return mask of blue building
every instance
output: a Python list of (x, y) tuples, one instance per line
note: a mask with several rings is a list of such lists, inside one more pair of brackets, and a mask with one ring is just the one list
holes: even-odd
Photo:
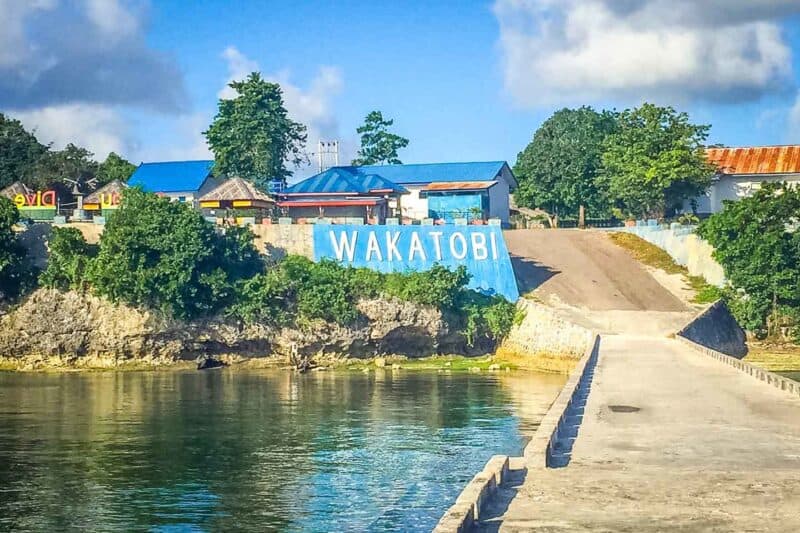
[(149, 192), (160, 194), (181, 202), (187, 202), (197, 205), (199, 198), (219, 185), (219, 181), (212, 176), (213, 160), (199, 160), (197, 161), (180, 161), (141, 163), (128, 180), (128, 186), (138, 186)]
[[(311, 199), (319, 203), (325, 200), (349, 201), (352, 207), (354, 202), (377, 201), (372, 205), (377, 209), (386, 209), (388, 214), (408, 220), (418, 220), (426, 218), (440, 219), (450, 222), (455, 218), (478, 219), (498, 218), (506, 224), (509, 219), (509, 196), (518, 185), (508, 164), (504, 161), (483, 162), (352, 166), (334, 167), (291, 186), (285, 192), (283, 207), (301, 206), (297, 202), (306, 196), (306, 202)], [(310, 211), (304, 216), (312, 216)]]

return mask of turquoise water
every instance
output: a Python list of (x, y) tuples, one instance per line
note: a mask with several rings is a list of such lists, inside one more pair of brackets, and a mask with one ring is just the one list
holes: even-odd
[(286, 372), (147, 372), (61, 374), (0, 374), (0, 530), (31, 531), (91, 530), (96, 531), (429, 531), (463, 487), (493, 453), (519, 454), (526, 439), (565, 380), (561, 377), (532, 375), (405, 373), (318, 373), (297, 376)]

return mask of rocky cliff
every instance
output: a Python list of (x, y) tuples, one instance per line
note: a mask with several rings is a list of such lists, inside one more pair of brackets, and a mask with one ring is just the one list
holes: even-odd
[(367, 357), (383, 354), (400, 354), (410, 356), (432, 355), (442, 350), (456, 352), (465, 350), (463, 337), (451, 331), (439, 310), (403, 302), (376, 299), (359, 301), (358, 307), (363, 317), (349, 327), (316, 321), (298, 327), (276, 328), (262, 324), (246, 325), (224, 318), (185, 322), (171, 319), (158, 312), (114, 304), (102, 298), (80, 293), (41, 289), (32, 294), (18, 306), (0, 316), (0, 357), (5, 363), (22, 367), (53, 366), (98, 367), (114, 367), (125, 363), (162, 364), (192, 359), (202, 355), (231, 355), (247, 357), (283, 357), (292, 352), (311, 355), (336, 355), (352, 357)]

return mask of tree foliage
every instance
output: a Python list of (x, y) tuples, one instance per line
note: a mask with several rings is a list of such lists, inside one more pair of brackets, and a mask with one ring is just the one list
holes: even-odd
[(0, 301), (8, 301), (18, 297), (26, 287), (30, 278), (33, 273), (31, 268), (26, 262), (26, 253), (13, 229), (14, 225), (19, 221), (19, 214), (17, 209), (11, 201), (4, 197), (0, 197)]
[(381, 164), (401, 164), (397, 151), (408, 146), (409, 140), (387, 130), (394, 124), (394, 119), (384, 119), (380, 111), (371, 111), (366, 117), (363, 125), (357, 128), (357, 133), (361, 135), (361, 146), (357, 154), (357, 158), (353, 160), (352, 164), (357, 166)]
[(73, 228), (62, 228), (54, 227), (48, 242), (49, 255), (47, 267), (40, 277), (39, 281), (42, 286), (64, 290), (84, 290), (86, 286), (86, 271), (93, 257), (96, 253), (97, 247), (88, 244), (79, 229)]
[(136, 166), (123, 158), (114, 152), (110, 152), (104, 161), (97, 167), (96, 178), (100, 184), (106, 184), (116, 180), (126, 182), (136, 169)]
[(251, 277), (262, 269), (262, 263), (252, 243), (252, 233), (246, 228), (229, 228), (223, 233), (218, 233), (214, 226), (205, 221), (201, 214), (185, 204), (158, 197), (134, 188), (125, 190), (119, 209), (109, 220), (101, 238), (98, 255), (89, 268), (88, 278), (94, 290), (114, 301), (160, 309), (180, 318), (192, 318), (216, 312), (233, 301), (237, 282)]
[(741, 324), (747, 329), (762, 335), (774, 334), (788, 317), (796, 324), (800, 310), (800, 232), (796, 229), (800, 218), (800, 192), (795, 188), (782, 184), (766, 184), (750, 197), (734, 202), (725, 202), (723, 211), (713, 215), (699, 226), (697, 233), (714, 247), (714, 256), (723, 267), (726, 277), (733, 289), (728, 295), (733, 310)]
[(218, 112), (208, 130), (204, 132), (215, 158), (215, 172), (222, 175), (237, 176), (250, 180), (262, 187), (273, 178), (284, 179), (292, 174), (286, 167), (289, 162), (296, 167), (307, 160), (304, 151), (306, 140), (306, 127), (291, 120), (284, 106), (282, 90), (278, 84), (264, 81), (258, 72), (252, 72), (245, 81), (234, 81), (228, 85), (239, 93), (234, 99), (219, 99)]
[(55, 151), (49, 151), (40, 159), (35, 172), (35, 176), (27, 183), (35, 188), (42, 189), (57, 183), (69, 183), (65, 180), (89, 179), (96, 176), (99, 166), (93, 159), (94, 154), (86, 149), (70, 143), (63, 150)]
[(607, 190), (597, 180), (602, 158), (603, 144), (607, 136), (617, 130), (615, 113), (608, 111), (597, 112), (588, 106), (575, 109), (561, 109), (545, 121), (535, 133), (531, 142), (518, 156), (514, 170), (519, 186), (515, 194), (517, 205), (532, 208), (541, 208), (551, 213), (562, 215), (577, 215), (580, 205), (586, 206), (592, 215), (599, 218), (608, 214)]
[(627, 216), (662, 218), (666, 214), (681, 208), (684, 201), (703, 193), (710, 184), (715, 169), (706, 161), (703, 144), (708, 135), (709, 126), (692, 124), (687, 114), (676, 112), (672, 107), (659, 107), (645, 102), (640, 108), (625, 110), (619, 114), (617, 131), (606, 138), (602, 158), (602, 178), (615, 204)]
[(16, 181), (22, 181), (27, 184), (34, 175), (36, 166), (41, 157), (47, 152), (47, 147), (39, 143), (35, 136), (27, 131), (18, 120), (7, 117), (0, 112), (0, 190)]

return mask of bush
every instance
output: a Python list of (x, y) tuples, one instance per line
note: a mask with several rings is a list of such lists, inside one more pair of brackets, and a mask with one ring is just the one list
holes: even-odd
[(263, 264), (252, 242), (252, 234), (245, 228), (228, 228), (221, 234), (197, 212), (187, 205), (156, 196), (134, 188), (126, 190), (118, 211), (109, 220), (100, 241), (99, 252), (88, 271), (88, 278), (94, 290), (112, 300), (161, 309), (179, 318), (193, 318), (215, 312), (233, 303), (236, 287), (240, 281), (252, 277), (263, 269)]
[(325, 260), (315, 263), (305, 257), (289, 255), (271, 269), (239, 284), (239, 297), (229, 313), (249, 323), (260, 322), (281, 325), (298, 320), (319, 319), (346, 325), (354, 322), (360, 315), (356, 303), (361, 299), (383, 296), (437, 308), (454, 316), (461, 325), (470, 346), (480, 339), (500, 340), (507, 334), (515, 318), (516, 306), (499, 296), (489, 297), (465, 288), (470, 277), (463, 266), (454, 271), (436, 264), (430, 271), (386, 274), (363, 268), (345, 267), (331, 260)]
[(782, 327), (792, 327), (786, 322), (800, 310), (800, 233), (793, 228), (800, 211), (800, 191), (785, 184), (766, 184), (750, 197), (734, 202), (726, 202), (723, 210), (700, 224), (697, 233), (714, 247), (714, 256), (721, 265), (731, 286), (725, 295), (735, 316), (743, 327), (760, 336), (777, 335)]
[(33, 268), (25, 262), (26, 253), (12, 227), (19, 221), (19, 213), (15, 205), (5, 197), (0, 197), (0, 301), (9, 301), (18, 297), (31, 283), (35, 278)]
[(53, 228), (48, 244), (49, 254), (47, 269), (41, 275), (39, 281), (42, 286), (64, 290), (84, 290), (86, 286), (86, 278), (85, 274), (92, 257), (96, 255), (97, 247), (88, 244), (79, 230), (74, 228)]

